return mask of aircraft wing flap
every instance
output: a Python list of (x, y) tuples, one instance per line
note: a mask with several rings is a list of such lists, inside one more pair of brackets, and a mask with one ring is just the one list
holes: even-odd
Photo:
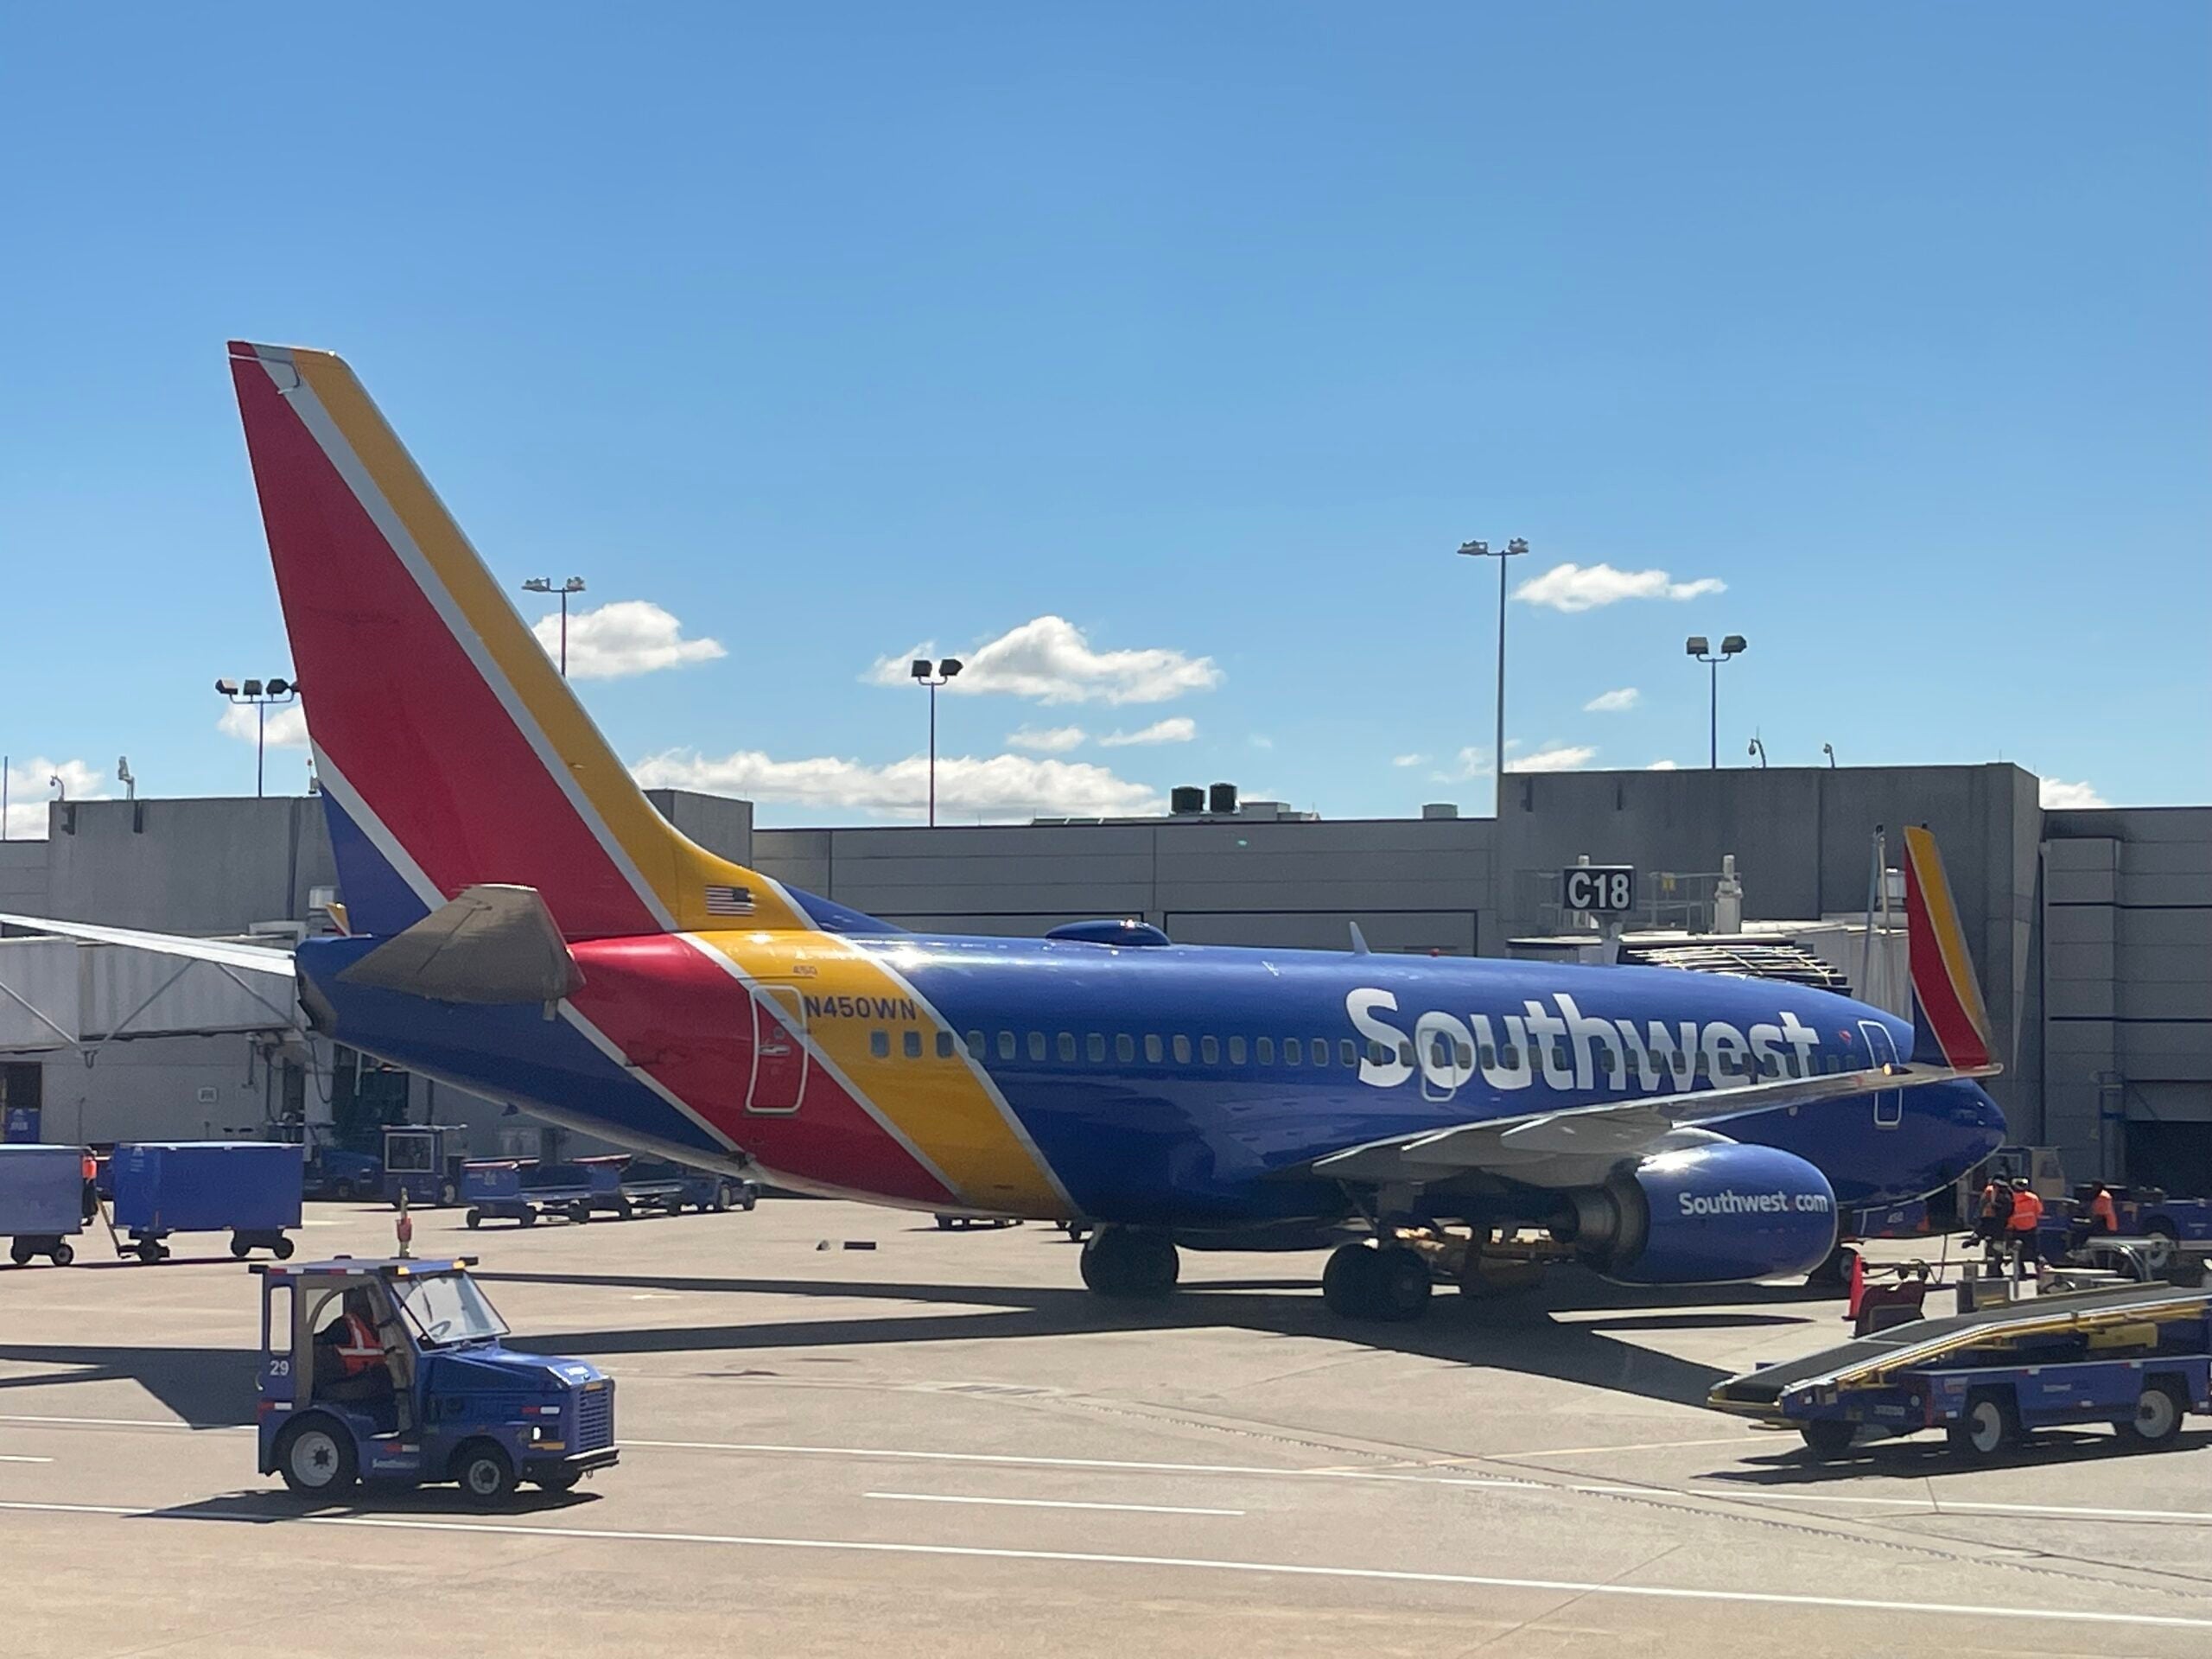
[(1579, 1184), (1594, 1168), (1662, 1147), (1666, 1137), (1685, 1128), (1713, 1130), (1738, 1115), (1995, 1075), (1995, 1065), (1952, 1068), (1914, 1065), (1761, 1082), (1467, 1122), (1375, 1141), (1324, 1156), (1308, 1166), (1312, 1173), (1357, 1183), (1442, 1181), (1460, 1174), (1486, 1173), (1525, 1178), (1528, 1167), (1541, 1165)]

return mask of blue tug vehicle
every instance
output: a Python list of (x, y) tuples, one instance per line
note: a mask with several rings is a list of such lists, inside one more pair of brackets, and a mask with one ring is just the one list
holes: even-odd
[(554, 1491), (570, 1491), (584, 1475), (616, 1463), (613, 1379), (588, 1362), (514, 1351), (503, 1344), (509, 1330), (467, 1271), (476, 1259), (337, 1258), (304, 1264), (254, 1266), (262, 1283), (262, 1361), (257, 1415), (260, 1472), (279, 1474), (295, 1495), (329, 1501), (363, 1481), (411, 1485), (456, 1481), (470, 1501), (486, 1508), (505, 1502), (522, 1481)]

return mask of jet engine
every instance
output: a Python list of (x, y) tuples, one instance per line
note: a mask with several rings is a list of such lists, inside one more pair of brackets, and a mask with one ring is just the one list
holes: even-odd
[(1643, 1284), (1700, 1284), (1794, 1274), (1808, 1271), (1827, 1258), (1837, 1238), (1838, 1212), (1831, 1185), (1817, 1166), (1794, 1154), (1767, 1147), (1731, 1142), (1661, 1153), (1618, 1173), (1602, 1185), (1567, 1192), (1570, 1213), (1554, 1225), (1555, 1234), (1577, 1246), (1583, 1260), (1598, 1272), (1621, 1281)]

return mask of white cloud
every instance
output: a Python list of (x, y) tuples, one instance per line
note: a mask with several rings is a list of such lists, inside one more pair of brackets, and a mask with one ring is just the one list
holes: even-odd
[(1423, 753), (1409, 753), (1392, 757), (1391, 764), (1397, 767), (1413, 767), (1427, 764), (1430, 757)]
[[(71, 800), (106, 798), (106, 774), (81, 760), (54, 761), (42, 756), (35, 756), (7, 766), (5, 830), (9, 839), (44, 839), (47, 835), (48, 803), (59, 798)], [(64, 790), (58, 798), (50, 781), (58, 776)]]
[(1626, 600), (1653, 599), (1684, 601), (1726, 590), (1725, 582), (1714, 577), (1677, 582), (1665, 570), (1622, 571), (1603, 563), (1585, 567), (1567, 562), (1522, 583), (1512, 594), (1516, 600), (1568, 613), (1582, 612)]
[[(819, 808), (855, 810), (888, 817), (918, 818), (926, 811), (929, 777), (927, 757), (918, 754), (880, 766), (832, 756), (779, 761), (758, 751), (740, 751), (718, 759), (675, 749), (638, 762), (632, 772), (643, 786), (685, 788)], [(1159, 812), (1165, 804), (1156, 791), (1096, 765), (1005, 754), (988, 757), (940, 757), (936, 771), (939, 818), (1020, 819), (1036, 816), (1132, 816)]]
[(1460, 748), (1449, 769), (1438, 771), (1431, 774), (1433, 781), (1452, 782), (1491, 776), (1494, 768), (1489, 750), (1467, 747)]
[(1584, 704), (1584, 712), (1624, 712), (1636, 708), (1640, 701), (1640, 690), (1633, 686), (1605, 691)]
[(1188, 717), (1178, 716), (1164, 719), (1135, 732), (1116, 731), (1099, 739), (1102, 747), (1122, 747), (1189, 742), (1197, 735), (1195, 721)]
[(2047, 778), (2040, 780), (2039, 795), (2042, 808), (2060, 810), (2103, 807), (2110, 804), (2098, 792), (2094, 785), (2087, 782), (2072, 782)]
[[(265, 741), (268, 748), (308, 748), (308, 734), (302, 707), (299, 702), (268, 709)], [(254, 706), (234, 703), (225, 709), (217, 727), (224, 734), (253, 744), (257, 740), (257, 715)]]
[(1255, 734), (1248, 736), (1248, 744), (1255, 750), (1270, 751), (1274, 747), (1274, 741), (1269, 736)]
[(1663, 759), (1650, 763), (1646, 769), (1655, 771), (1673, 771), (1680, 769), (1677, 762), (1671, 760)]
[[(574, 679), (613, 679), (715, 659), (727, 655), (724, 646), (710, 638), (684, 639), (679, 620), (656, 604), (641, 600), (614, 601), (591, 610), (570, 613), (568, 624), (568, 673)], [(534, 634), (546, 651), (558, 660), (562, 625), (557, 613), (540, 618), (533, 626)]]
[(1510, 770), (1518, 772), (1554, 772), (1584, 769), (1599, 752), (1594, 746), (1550, 745), (1528, 753), (1513, 757)]
[(1025, 726), (1008, 734), (1005, 741), (1012, 747), (1043, 753), (1061, 753), (1078, 747), (1087, 740), (1088, 734), (1081, 727), (1071, 726), (1039, 728)]
[[(1079, 628), (1058, 615), (1038, 616), (960, 656), (963, 670), (945, 689), (963, 695), (1004, 693), (1053, 703), (1098, 701), (1111, 704), (1156, 702), (1218, 685), (1224, 675), (1211, 659), (1165, 648), (1095, 651)], [(937, 658), (934, 642), (924, 642), (906, 652), (879, 658), (863, 677), (872, 683), (892, 685), (909, 680), (912, 659)]]

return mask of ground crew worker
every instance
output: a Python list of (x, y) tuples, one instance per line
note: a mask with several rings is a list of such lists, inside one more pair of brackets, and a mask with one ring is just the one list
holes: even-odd
[(2024, 1178), (2016, 1179), (2012, 1185), (2012, 1204), (2006, 1226), (2014, 1249), (2013, 1266), (2015, 1277), (2024, 1278), (2039, 1257), (2037, 1231), (2043, 1211), (2042, 1202)]
[(356, 1288), (344, 1293), (340, 1317), (318, 1336), (318, 1344), (329, 1357), (327, 1363), (318, 1364), (318, 1373), (331, 1372), (327, 1382), (319, 1374), (319, 1394), (334, 1400), (369, 1401), (391, 1394), (391, 1379), (384, 1361), (383, 1344), (377, 1332), (373, 1307), (365, 1292)]
[(81, 1220), (89, 1223), (99, 1214), (99, 1198), (97, 1188), (98, 1165), (96, 1157), (88, 1147), (81, 1149), (80, 1161), (81, 1189), (80, 1198)]
[(2069, 1252), (2080, 1249), (2091, 1236), (2111, 1236), (2117, 1232), (2116, 1206), (2106, 1184), (2100, 1181), (2094, 1184), (2085, 1214), (2076, 1219), (2069, 1234)]
[(1980, 1192), (1974, 1236), (1986, 1246), (1996, 1243), (2004, 1230), (1999, 1206), (2000, 1192), (2009, 1199), (2009, 1192), (1998, 1177), (1993, 1175), (1986, 1182)]

